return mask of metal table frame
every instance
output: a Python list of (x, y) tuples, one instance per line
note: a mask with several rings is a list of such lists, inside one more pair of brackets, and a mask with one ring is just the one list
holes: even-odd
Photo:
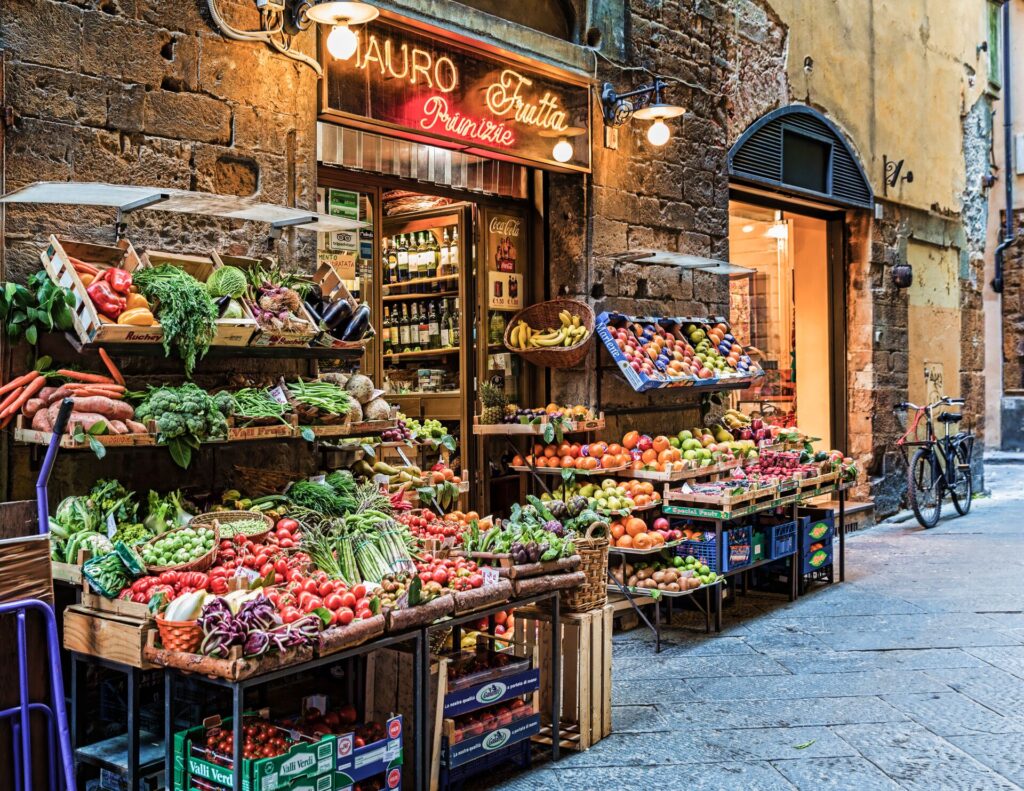
[[(236, 681), (196, 674), (187, 674), (173, 668), (164, 668), (165, 718), (165, 763), (168, 787), (173, 787), (173, 743), (174, 723), (173, 710), (175, 681), (179, 675), (197, 681), (228, 689), (232, 691), (233, 765), (233, 791), (242, 791), (242, 761), (243, 739), (242, 733), (245, 697), (247, 690), (307, 671), (332, 665), (348, 659), (366, 654), (374, 650), (412, 641), (414, 645), (414, 666), (419, 667), (423, 662), (425, 645), (419, 630), (376, 639), (352, 648), (267, 673)], [(423, 673), (414, 673), (413, 692), (417, 715), (420, 709), (424, 691), (421, 687)], [(422, 740), (417, 739), (414, 760), (418, 765), (422, 760)], [(424, 788), (417, 779), (417, 788)]]

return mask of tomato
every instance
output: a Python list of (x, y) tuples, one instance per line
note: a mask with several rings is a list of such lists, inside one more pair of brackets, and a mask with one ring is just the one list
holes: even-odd
[[(344, 601), (342, 596), (336, 593), (330, 593), (324, 597), (323, 602), (325, 607), (333, 611), (345, 606)], [(350, 596), (352, 594), (346, 594), (346, 596)]]
[(369, 608), (369, 600), (364, 597), (357, 600), (355, 604), (354, 609), (357, 611), (365, 608)]
[(316, 596), (311, 596), (306, 601), (305, 605), (300, 605), (302, 609), (305, 613), (309, 613), (318, 608), (323, 606), (323, 600)]
[(232, 540), (236, 545), (241, 546), (247, 543), (247, 539), (245, 535), (239, 533), (234, 536)]
[(433, 572), (432, 577), (432, 581), (436, 582), (442, 585), (446, 584), (448, 580), (448, 574), (443, 568), (439, 568)]
[(367, 620), (373, 617), (372, 612), (368, 609), (364, 609), (357, 612), (356, 617), (363, 620)]
[(327, 580), (320, 583), (317, 591), (319, 596), (325, 597), (334, 592), (335, 588), (335, 584), (331, 580)]
[(276, 572), (282, 574), (286, 574), (288, 570), (288, 564), (287, 559), (283, 558), (278, 558), (274, 563), (274, 567)]
[(285, 580), (284, 576), (280, 573), (275, 573), (274, 578), (274, 584), (282, 584)]
[(266, 564), (269, 559), (268, 555), (264, 552), (260, 552), (260, 553), (256, 555), (255, 562), (256, 566), (262, 566)]
[(307, 605), (310, 601), (315, 600), (320, 601), (315, 594), (308, 591), (303, 590), (298, 598), (298, 604), (299, 608), (308, 613)]
[(355, 586), (350, 590), (355, 595), (357, 599), (365, 597), (366, 593), (365, 585), (361, 584)]
[[(469, 577), (469, 582), (472, 588), (478, 588), (482, 587), (483, 583), (483, 579), (482, 575), (478, 574), (474, 574)], [(500, 615), (504, 615), (504, 613), (499, 613)]]
[(337, 621), (340, 625), (348, 625), (354, 620), (355, 614), (353, 610), (349, 608), (343, 607), (336, 611)]
[(267, 562), (260, 567), (259, 571), (261, 577), (266, 577), (274, 571), (274, 567), (272, 563)]
[(280, 546), (284, 548), (290, 548), (294, 546), (294, 541), (290, 538), (284, 538), (280, 540)]
[(353, 592), (350, 591), (345, 593), (341, 597), (341, 606), (343, 606), (354, 609), (358, 598)]
[(281, 618), (284, 623), (292, 623), (300, 617), (301, 613), (293, 606), (287, 606), (281, 610)]
[(284, 530), (288, 532), (293, 532), (300, 527), (299, 523), (295, 520), (290, 518), (282, 518), (276, 524), (277, 531)]
[(310, 593), (315, 594), (318, 592), (319, 586), (315, 579), (306, 579), (302, 585), (302, 590)]

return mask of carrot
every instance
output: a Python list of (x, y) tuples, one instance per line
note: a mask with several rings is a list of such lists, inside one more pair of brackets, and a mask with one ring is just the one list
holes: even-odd
[(70, 393), (75, 397), (83, 397), (100, 396), (109, 398), (115, 400), (120, 400), (123, 394), (123, 390), (119, 392), (94, 388), (75, 389)]
[(24, 391), (25, 387), (20, 387), (9, 393), (5, 399), (0, 404), (0, 416), (5, 411), (8, 406), (16, 401)]
[(5, 429), (14, 418), (15, 414), (14, 413), (10, 414), (0, 422), (0, 429)]
[(119, 385), (125, 385), (125, 381), (123, 376), (119, 370), (115, 365), (105, 350), (99, 346), (98, 351), (100, 358), (103, 362), (111, 376)]
[(98, 274), (99, 270), (98, 268), (81, 260), (71, 256), (69, 256), (69, 260), (76, 271), (80, 273), (86, 273), (94, 275)]
[(113, 378), (96, 374), (81, 372), (68, 369), (59, 369), (55, 374), (80, 382), (107, 384), (117, 384)]
[(126, 387), (119, 385), (98, 384), (84, 383), (71, 383), (66, 387), (72, 394), (77, 393), (82, 390), (96, 390), (121, 394), (125, 393)]
[(25, 387), (14, 402), (3, 409), (0, 413), (0, 417), (5, 417), (17, 413), (28, 399), (35, 393), (42, 388), (45, 383), (45, 379), (40, 377), (35, 379)]
[(7, 393), (16, 388), (27, 384), (37, 377), (41, 376), (40, 372), (33, 370), (28, 373), (14, 379), (1, 387), (0, 388), (0, 395)]

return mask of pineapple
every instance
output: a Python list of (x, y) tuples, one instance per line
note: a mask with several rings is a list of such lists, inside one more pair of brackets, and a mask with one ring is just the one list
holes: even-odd
[(501, 422), (507, 401), (505, 394), (502, 390), (489, 383), (483, 383), (481, 389), (480, 395), (483, 406), (481, 417), (481, 423), (486, 424), (497, 424)]

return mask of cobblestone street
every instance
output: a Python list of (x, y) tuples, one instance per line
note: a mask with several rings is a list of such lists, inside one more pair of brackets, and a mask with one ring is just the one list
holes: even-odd
[(791, 605), (779, 597), (750, 595), (727, 611), (723, 634), (712, 637), (687, 629), (666, 630), (662, 654), (654, 655), (650, 633), (641, 628), (615, 637), (613, 673), (613, 734), (586, 753), (566, 755), (554, 769), (546, 766), (498, 786), (505, 789), (732, 789), (746, 791), (785, 789), (922, 789), (1014, 789), (1024, 787), (1024, 544), (1020, 512), (1024, 490), (1024, 466), (988, 466), (986, 483), (994, 496), (976, 501), (968, 517), (958, 519), (948, 503), (941, 524), (926, 533), (913, 521), (883, 525), (851, 537), (847, 545), (847, 582), (830, 588), (819, 587)]

